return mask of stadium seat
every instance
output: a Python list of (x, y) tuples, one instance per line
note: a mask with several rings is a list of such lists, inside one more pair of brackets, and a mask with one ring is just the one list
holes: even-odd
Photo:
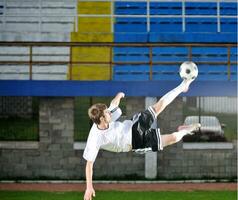
[(153, 49), (153, 62), (163, 61), (182, 62), (185, 60), (188, 60), (188, 49), (185, 47), (156, 47), (154, 48)]
[(221, 18), (221, 32), (237, 32), (237, 18), (227, 18), (229, 19), (225, 18)]
[(124, 81), (133, 80), (138, 81), (145, 80), (149, 80), (149, 66), (145, 65), (115, 65), (113, 69), (114, 73), (113, 79), (117, 81), (120, 80)]
[(220, 61), (227, 62), (228, 59), (227, 54), (227, 48), (225, 47), (193, 47), (192, 50), (192, 60), (196, 62), (199, 61), (201, 61), (206, 62), (204, 61), (210, 62), (208, 61), (218, 62)]
[(237, 16), (237, 3), (233, 2), (234, 3), (230, 2), (228, 2), (224, 3), (226, 2), (221, 2), (220, 5), (220, 14), (223, 15), (230, 15)]
[(202, 32), (206, 33), (213, 32), (217, 32), (217, 19), (213, 18), (186, 18), (186, 28), (186, 32)]
[(147, 31), (146, 18), (121, 18), (117, 17), (116, 20), (114, 27), (115, 32), (133, 32), (137, 33), (141, 32), (145, 32)]
[(179, 65), (155, 65), (151, 68), (153, 69), (153, 73), (152, 80), (181, 80), (181, 78), (180, 78), (178, 73), (179, 71)]
[(126, 47), (122, 48), (118, 47), (115, 47), (114, 50), (114, 61), (117, 62), (121, 61), (130, 62), (128, 61), (135, 62), (149, 62), (149, 50), (148, 48), (138, 47)]
[(180, 18), (152, 18), (150, 24), (150, 28), (151, 32), (182, 32), (182, 19)]
[(186, 2), (185, 5), (185, 14), (188, 15), (216, 15), (217, 13), (217, 4), (214, 2)]
[(151, 2), (150, 5), (150, 14), (153, 15), (181, 15), (182, 13), (182, 3), (180, 2), (159, 2), (161, 3), (155, 2)]
[(128, 15), (145, 15), (146, 13), (146, 2), (115, 2), (115, 14)]

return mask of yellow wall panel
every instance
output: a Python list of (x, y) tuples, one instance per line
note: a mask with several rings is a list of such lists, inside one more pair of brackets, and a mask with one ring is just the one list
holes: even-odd
[(79, 17), (78, 22), (78, 32), (84, 33), (89, 32), (96, 32), (94, 33), (103, 32), (111, 32), (111, 19), (107, 17), (100, 17), (95, 18)]
[(73, 57), (72, 56), (72, 61), (76, 61), (91, 62), (109, 62), (110, 60), (110, 49), (107, 47), (76, 47), (72, 49)]
[(110, 14), (111, 12), (111, 2), (78, 2), (78, 14)]
[(108, 65), (75, 65), (72, 69), (72, 80), (110, 80), (110, 66)]
[(111, 33), (84, 33), (72, 32), (71, 35), (71, 41), (74, 42), (113, 42), (113, 34)]

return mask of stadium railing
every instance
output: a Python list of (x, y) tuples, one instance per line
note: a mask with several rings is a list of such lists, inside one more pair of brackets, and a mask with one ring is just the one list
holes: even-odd
[[(201, 77), (210, 73), (208, 70), (214, 68), (211, 66), (221, 66), (221, 70), (217, 69), (217, 72), (211, 70), (211, 74), (216, 75), (221, 75), (223, 80), (234, 80), (237, 75), (237, 61), (236, 59), (237, 55), (236, 44), (232, 43), (223, 44), (201, 43), (202, 44), (194, 43), (117, 43), (91, 43), (69, 42), (0, 42), (0, 47), (1, 49), (13, 47), (15, 49), (19, 48), (19, 52), (15, 51), (11, 52), (0, 51), (0, 75), (2, 75), (3, 79), (12, 79), (6, 76), (12, 73), (19, 77), (24, 74), (26, 75), (24, 80), (34, 80), (34, 75), (38, 73), (49, 74), (65, 73), (69, 77), (65, 80), (73, 80), (72, 73), (73, 65), (78, 64), (82, 64), (95, 65), (95, 66), (103, 64), (110, 67), (110, 74), (107, 80), (117, 80), (117, 73), (121, 74), (120, 70), (115, 72), (115, 66), (122, 68), (126, 66), (135, 66), (133, 70), (126, 71), (126, 73), (132, 74), (138, 70), (138, 66), (147, 66), (147, 69), (138, 72), (142, 74), (144, 73), (148, 80), (158, 80), (156, 76), (160, 71), (163, 75), (163, 70), (165, 70), (165, 75), (168, 74), (164, 68), (168, 66), (167, 70), (171, 76), (178, 74), (178, 68), (184, 58), (188, 60), (194, 60), (200, 66), (204, 66), (201, 69)], [(108, 48), (110, 53), (110, 59), (108, 62), (92, 61), (73, 61), (72, 56), (73, 48), (77, 47), (97, 47)], [(133, 48), (147, 48), (147, 53), (143, 56), (147, 59), (137, 61), (128, 59), (116, 60), (114, 49), (117, 48), (128, 48), (132, 49)], [(182, 59), (173, 59), (173, 57), (165, 54), (164, 60), (157, 56), (163, 56), (163, 51), (161, 55), (159, 55), (158, 48), (168, 48), (166, 47), (177, 48), (184, 48), (188, 50), (182, 54)], [(42, 54), (38, 52), (34, 53), (34, 49), (39, 47), (52, 48), (69, 48), (69, 55), (62, 56), (62, 59), (58, 60), (59, 54), (55, 54), (50, 51)], [(69, 67), (65, 72), (60, 72), (50, 67), (56, 65), (64, 65)], [(213, 48), (220, 50), (222, 52), (220, 57), (211, 50)], [(202, 55), (203, 47), (209, 48), (211, 52), (207, 51), (207, 55)], [(46, 67), (43, 72), (37, 71), (37, 67), (42, 65)], [(12, 71), (7, 70), (11, 66), (19, 66), (19, 69)], [(178, 67), (176, 69), (171, 71), (171, 65)], [(24, 47), (24, 48), (28, 49), (22, 53), (20, 49)], [(27, 69), (20, 71), (23, 64)], [(51, 80), (50, 76), (45, 80)], [(37, 56), (42, 58), (37, 60)], [(206, 76), (205, 78), (200, 80), (206, 80)], [(135, 81), (138, 80), (135, 76)]]

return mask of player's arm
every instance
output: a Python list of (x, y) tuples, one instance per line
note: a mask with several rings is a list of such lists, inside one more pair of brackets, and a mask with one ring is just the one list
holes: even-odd
[(125, 97), (125, 94), (122, 92), (121, 92), (117, 94), (111, 102), (111, 103), (108, 109), (111, 113), (111, 117), (112, 121), (116, 121), (122, 114), (122, 112), (120, 108), (119, 107), (119, 106), (121, 99)]
[(87, 161), (85, 170), (86, 176), (86, 190), (84, 196), (84, 200), (91, 200), (93, 195), (94, 198), (95, 196), (95, 191), (93, 187), (92, 179), (93, 175), (93, 162), (91, 161)]
[(125, 94), (123, 92), (119, 92), (114, 98), (111, 102), (110, 106), (111, 105), (112, 105), (116, 107), (118, 107), (120, 103), (121, 99), (125, 97)]

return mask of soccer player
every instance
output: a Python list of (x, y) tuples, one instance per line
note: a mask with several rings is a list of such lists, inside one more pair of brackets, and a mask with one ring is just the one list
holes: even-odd
[(137, 152), (156, 151), (163, 150), (164, 147), (176, 143), (182, 139), (185, 135), (190, 134), (199, 129), (200, 124), (194, 124), (187, 126), (179, 126), (178, 131), (171, 134), (163, 135), (160, 134), (159, 128), (152, 128), (151, 126), (158, 116), (166, 107), (169, 104), (182, 92), (187, 92), (189, 86), (193, 80), (183, 80), (181, 84), (163, 96), (158, 102), (151, 106), (145, 111), (135, 114), (131, 120), (126, 120), (123, 122), (115, 121), (120, 117), (122, 113), (119, 107), (120, 101), (126, 95), (122, 92), (118, 93), (111, 102), (109, 108), (104, 104), (98, 103), (91, 106), (88, 111), (89, 118), (94, 122), (89, 134), (83, 156), (87, 161), (85, 170), (86, 174), (86, 190), (84, 196), (84, 200), (91, 200), (95, 193), (92, 180), (93, 176), (93, 165), (98, 153), (99, 149), (102, 149), (114, 152), (124, 152), (133, 151)]

